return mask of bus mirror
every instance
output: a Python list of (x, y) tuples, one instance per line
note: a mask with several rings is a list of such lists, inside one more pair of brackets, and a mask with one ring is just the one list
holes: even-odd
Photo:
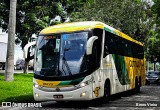
[[(34, 48), (30, 48), (36, 44), (36, 41), (33, 42), (31, 42), (25, 45), (23, 52), (23, 54), (25, 59), (30, 58), (33, 56), (33, 50), (29, 50)], [(31, 56), (31, 54), (32, 54), (32, 55)]]
[(98, 37), (97, 36), (93, 36), (90, 38), (89, 39), (87, 42), (86, 54), (89, 55), (93, 54), (92, 53), (92, 49), (94, 41), (98, 39)]

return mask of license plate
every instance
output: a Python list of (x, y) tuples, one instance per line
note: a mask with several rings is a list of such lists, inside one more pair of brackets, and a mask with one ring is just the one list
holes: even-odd
[(60, 99), (63, 98), (63, 95), (54, 95), (52, 96), (56, 99)]

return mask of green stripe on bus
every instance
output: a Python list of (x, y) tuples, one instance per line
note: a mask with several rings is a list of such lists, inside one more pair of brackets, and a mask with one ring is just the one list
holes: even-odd
[(73, 80), (68, 80), (66, 81), (61, 81), (59, 85), (58, 86), (70, 85), (70, 82)]
[(61, 81), (59, 85), (58, 83), (58, 86), (63, 86), (72, 85), (76, 85), (80, 83), (84, 78), (83, 76), (82, 78), (80, 78), (73, 80)]
[(84, 78), (83, 76), (82, 78), (79, 78), (71, 81), (73, 82), (69, 83), (72, 85), (76, 85), (80, 83)]
[(117, 72), (119, 80), (122, 85), (130, 84), (130, 81), (127, 69), (126, 68), (126, 64), (124, 58), (124, 56), (123, 56), (112, 54), (112, 56), (114, 60), (115, 65)]
[(104, 31), (105, 30), (112, 33), (112, 31), (108, 28), (104, 27)]

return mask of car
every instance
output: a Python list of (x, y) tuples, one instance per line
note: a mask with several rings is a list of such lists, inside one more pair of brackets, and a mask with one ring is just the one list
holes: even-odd
[(152, 83), (160, 84), (160, 72), (158, 71), (150, 71), (152, 72), (148, 72), (146, 75), (146, 85), (150, 85)]
[(22, 59), (17, 59), (16, 64), (16, 70), (21, 70), (25, 67), (24, 66), (25, 61)]

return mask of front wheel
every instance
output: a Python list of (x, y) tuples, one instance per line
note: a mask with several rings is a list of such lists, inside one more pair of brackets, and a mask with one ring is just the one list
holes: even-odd
[(134, 91), (135, 93), (139, 93), (140, 91), (140, 82), (138, 82), (137, 78), (135, 81), (135, 87)]
[(105, 103), (109, 102), (110, 98), (110, 84), (108, 83), (106, 83), (104, 87), (104, 96), (102, 98), (103, 103)]

